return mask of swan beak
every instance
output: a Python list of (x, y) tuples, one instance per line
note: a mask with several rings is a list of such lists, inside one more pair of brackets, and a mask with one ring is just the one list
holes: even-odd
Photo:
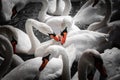
[(63, 45), (64, 44), (66, 40), (67, 34), (65, 31), (61, 37), (61, 44)]
[(42, 71), (46, 66), (49, 61), (48, 59), (44, 59), (39, 69), (39, 71)]
[(94, 2), (92, 6), (93, 7), (100, 1), (98, 0), (94, 0)]
[(50, 38), (54, 39), (56, 41), (60, 41), (60, 36), (55, 34), (49, 34)]
[(61, 44), (63, 45), (65, 43), (67, 35), (67, 26), (63, 31), (62, 33), (61, 31)]
[(43, 61), (39, 69), (39, 71), (42, 71), (46, 66), (49, 61), (49, 58), (50, 54), (42, 58), (42, 62)]

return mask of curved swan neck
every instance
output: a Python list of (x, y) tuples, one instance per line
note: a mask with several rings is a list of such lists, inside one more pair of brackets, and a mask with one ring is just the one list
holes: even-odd
[(25, 24), (26, 33), (27, 33), (30, 39), (32, 45), (31, 50), (33, 50), (33, 52), (34, 52), (36, 48), (40, 45), (40, 42), (34, 34), (33, 30), (33, 26), (37, 26), (32, 22), (33, 21), (27, 20)]
[(61, 8), (62, 0), (56, 0), (56, 8), (53, 14), (59, 16), (63, 13)]
[(11, 63), (13, 52), (12, 46), (8, 39), (1, 35), (0, 36), (0, 42), (4, 45), (6, 50), (4, 51), (3, 51), (5, 55), (5, 59), (1, 65), (0, 68), (0, 80), (1, 78), (4, 74), (5, 74), (9, 67), (9, 66)]
[[(103, 24), (107, 24), (109, 21), (111, 17), (112, 8), (111, 10), (112, 7), (111, 2), (110, 0), (105, 0), (106, 6), (106, 13), (104, 18), (101, 22), (100, 24), (102, 25)], [(104, 26), (103, 25), (103, 27), (104, 27)]]
[(41, 21), (44, 21), (45, 20), (45, 16), (48, 15), (46, 13), (48, 9), (48, 1), (46, 0), (41, 0), (42, 4), (42, 6), (40, 11), (38, 15), (38, 19)]
[(71, 10), (71, 1), (69, 0), (64, 0), (65, 4), (65, 7), (62, 15), (64, 16), (69, 15), (69, 14)]
[(79, 9), (82, 10), (91, 5), (94, 1), (95, 0), (89, 0)]
[(63, 80), (70, 80), (71, 78), (70, 74), (69, 61), (67, 54), (65, 50), (61, 50), (63, 51), (59, 51), (62, 56), (63, 64), (62, 79)]

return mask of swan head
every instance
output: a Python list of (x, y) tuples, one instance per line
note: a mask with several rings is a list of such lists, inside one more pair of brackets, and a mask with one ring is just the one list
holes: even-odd
[(61, 46), (57, 45), (52, 45), (48, 47), (45, 52), (42, 59), (42, 63), (39, 69), (39, 71), (42, 71), (45, 67), (47, 64), (53, 57), (58, 58), (60, 54), (58, 53), (64, 53), (65, 49)]
[(7, 25), (3, 25), (5, 26), (0, 26), (0, 34), (1, 34), (8, 38), (9, 40), (9, 42), (10, 40), (13, 47), (14, 53), (16, 52), (15, 49), (16, 51), (16, 47), (18, 39), (17, 33), (15, 29), (16, 28), (11, 27), (13, 26)]

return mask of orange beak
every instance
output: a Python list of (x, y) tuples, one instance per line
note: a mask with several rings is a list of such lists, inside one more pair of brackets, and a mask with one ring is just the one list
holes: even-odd
[(53, 34), (49, 34), (50, 38), (54, 39), (56, 41), (60, 41), (60, 36), (58, 35)]
[(49, 61), (48, 59), (44, 59), (39, 69), (39, 71), (42, 71), (46, 66)]
[(64, 44), (66, 40), (67, 34), (65, 31), (61, 37), (61, 44), (63, 45)]
[(12, 44), (14, 53), (16, 53), (16, 42), (14, 41), (10, 43)]

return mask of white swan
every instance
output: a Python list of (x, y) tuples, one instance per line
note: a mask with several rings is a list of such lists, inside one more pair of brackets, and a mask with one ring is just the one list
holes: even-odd
[(97, 22), (93, 23), (88, 26), (88, 30), (95, 31), (103, 32), (104, 33), (108, 33), (108, 32), (110, 29), (109, 23), (111, 16), (112, 9), (110, 8), (112, 8), (111, 1), (109, 0), (105, 0), (106, 4), (106, 14), (104, 18), (101, 22)]
[(0, 80), (7, 71), (11, 63), (12, 59), (13, 51), (12, 46), (8, 39), (5, 37), (1, 35), (0, 36), (0, 45), (4, 46), (1, 48), (5, 48), (2, 50), (5, 50), (1, 52), (4, 52), (5, 57), (4, 55), (4, 60), (0, 66)]
[(104, 68), (102, 57), (101, 57), (99, 52), (93, 49), (88, 49), (84, 51), (81, 56), (78, 62), (78, 76), (79, 80), (88, 80), (86, 79), (91, 80), (93, 80), (96, 69), (100, 72), (100, 77), (101, 79), (99, 80), (106, 80), (107, 78), (107, 73), (105, 67)]
[[(2, 78), (1, 80), (17, 80), (15, 79), (21, 80), (25, 80), (30, 79), (28, 80), (33, 80), (36, 74), (37, 75), (39, 72), (39, 68), (42, 63), (42, 58), (40, 57), (36, 57), (38, 58), (31, 59), (26, 61), (15, 68)], [(48, 65), (47, 67), (46, 65), (46, 67), (43, 71), (40, 76), (41, 79), (39, 80), (47, 80), (51, 79), (56, 78), (57, 75), (57, 77), (60, 76), (62, 67), (61, 66), (60, 64), (62, 64), (62, 60), (59, 59), (59, 60), (55, 58), (53, 59), (52, 60)]]
[[(70, 74), (69, 61), (66, 50), (64, 50), (66, 49), (61, 46), (55, 45), (51, 45), (53, 46), (48, 47), (45, 54), (44, 55), (42, 59), (43, 62), (40, 68), (40, 72), (43, 72), (42, 71), (46, 65), (48, 63), (46, 61), (46, 64), (44, 64), (46, 60), (47, 61), (50, 61), (53, 57), (58, 58), (61, 54), (62, 56), (62, 58), (63, 62), (62, 60), (63, 64), (62, 75), (62, 80), (70, 80), (71, 78)], [(42, 73), (40, 73), (40, 74), (41, 74)]]
[[(29, 38), (27, 34), (21, 30), (13, 27), (14, 26), (7, 25), (2, 26), (4, 27), (0, 27), (1, 29), (1, 33), (5, 35), (7, 35), (11, 42), (13, 37), (14, 37), (17, 42), (16, 46), (16, 50), (13, 52), (18, 53), (27, 53), (31, 47), (31, 43)], [(15, 48), (15, 45), (12, 46)], [(24, 41), (23, 39), (24, 37)], [(11, 33), (13, 34), (10, 34)], [(21, 36), (22, 36), (22, 37), (21, 38)], [(23, 46), (24, 45), (26, 46)]]
[[(48, 9), (48, 0), (43, 0), (41, 1), (43, 5), (40, 11), (39, 12), (38, 19), (40, 20), (38, 21), (45, 22), (51, 18), (52, 17), (56, 17), (54, 16), (47, 15), (47, 13), (46, 13)], [(65, 4), (66, 4), (62, 15), (64, 16), (69, 14), (69, 13), (71, 9), (71, 4), (70, 0), (64, 0)]]
[[(88, 25), (92, 23), (97, 21), (101, 21), (103, 17), (103, 16), (100, 15), (98, 7), (99, 9), (100, 5), (99, 4), (93, 7), (92, 6), (96, 4), (98, 1), (98, 0), (97, 1), (93, 0), (88, 0), (80, 9), (73, 18), (75, 24), (81, 29), (82, 29), (84, 25)], [(94, 3), (93, 4), (93, 2), (94, 2)]]

